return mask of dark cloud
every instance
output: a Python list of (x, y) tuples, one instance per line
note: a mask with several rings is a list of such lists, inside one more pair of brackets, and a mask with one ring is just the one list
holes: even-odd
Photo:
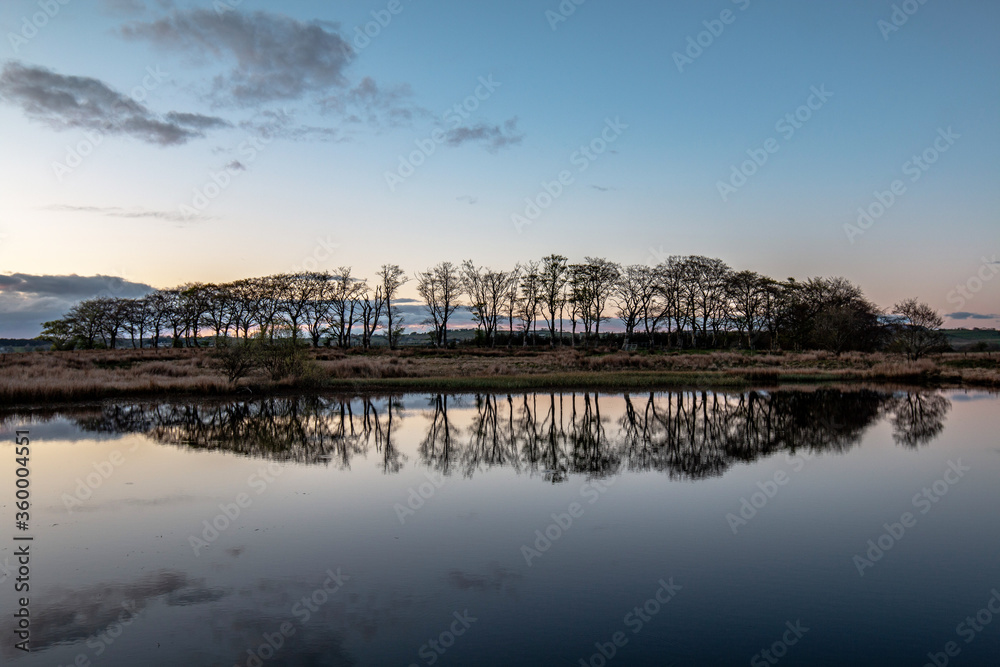
[(493, 125), (482, 123), (466, 127), (459, 127), (448, 131), (446, 135), (446, 142), (452, 146), (459, 146), (468, 143), (478, 143), (493, 151), (512, 145), (520, 143), (524, 135), (517, 130), (518, 119), (515, 117), (508, 120), (501, 125)]
[(100, 80), (88, 77), (63, 75), (48, 69), (8, 61), (0, 74), (0, 101), (20, 107), (28, 118), (45, 124), (57, 130), (79, 128), (117, 135), (127, 135), (145, 142), (162, 146), (182, 144), (204, 135), (204, 130), (225, 127), (230, 124), (219, 118), (185, 113), (171, 112), (162, 118), (137, 101), (116, 91)]
[(987, 320), (1000, 318), (1000, 314), (985, 314), (962, 311), (958, 312), (947, 314), (949, 318), (957, 320), (966, 320), (970, 319), (975, 320)]
[(134, 21), (121, 28), (121, 34), (128, 39), (147, 41), (160, 48), (232, 64), (228, 73), (214, 78), (213, 93), (218, 103), (253, 105), (270, 101), (299, 99), (308, 94), (348, 86), (344, 71), (354, 55), (351, 46), (338, 32), (339, 25), (317, 20), (302, 22), (287, 16), (263, 12), (216, 11), (205, 9), (173, 11), (169, 16), (153, 21)]
[(136, 298), (153, 291), (153, 287), (114, 276), (38, 275), (17, 273), (0, 276), (0, 338), (29, 338), (37, 336), (41, 330), (41, 323), (62, 317), (74, 304), (83, 299), (105, 296)]
[(129, 298), (142, 296), (154, 289), (148, 285), (132, 282), (120, 277), (99, 275), (95, 276), (61, 275), (34, 275), (19, 273), (0, 275), (0, 294), (6, 295), (15, 294), (38, 296), (72, 297), (87, 298), (106, 293)]

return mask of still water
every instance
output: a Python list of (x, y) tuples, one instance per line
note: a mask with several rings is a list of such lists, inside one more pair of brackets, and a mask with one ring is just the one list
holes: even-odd
[[(272, 398), (237, 402), (124, 402), (0, 413), (0, 630), (0, 663), (19, 666), (504, 665), (999, 665), (1000, 657), (1000, 398), (983, 392), (808, 391), (506, 394)], [(16, 593), (15, 519), (15, 430), (30, 430), (30, 593)], [(20, 596), (29, 597), (31, 653), (15, 649)]]

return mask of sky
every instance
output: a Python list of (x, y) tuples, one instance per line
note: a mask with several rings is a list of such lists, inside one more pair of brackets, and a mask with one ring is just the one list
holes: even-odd
[(730, 0), (655, 2), (591, 0), (511, 0), (501, 3), (412, 0), (317, 1), (303, 0), (4, 0), (0, 5), (0, 336), (30, 336), (77, 299), (101, 293), (124, 295), (196, 281), (222, 281), (294, 270), (353, 267), (355, 275), (371, 277), (382, 263), (399, 264), (410, 276), (439, 262), (470, 260), (499, 269), (557, 252), (575, 261), (596, 255), (627, 264), (656, 263), (671, 255), (704, 254), (778, 278), (841, 275), (857, 283), (882, 307), (915, 296), (948, 315), (947, 326), (1000, 325), (998, 242), (1000, 118), (1000, 5), (992, 1)]

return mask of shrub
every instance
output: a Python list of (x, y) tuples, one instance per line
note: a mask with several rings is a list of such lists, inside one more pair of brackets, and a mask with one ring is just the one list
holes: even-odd
[(216, 348), (212, 355), (216, 365), (228, 379), (231, 384), (236, 384), (241, 378), (245, 377), (255, 370), (261, 363), (257, 342), (239, 341), (237, 342), (228, 342)]

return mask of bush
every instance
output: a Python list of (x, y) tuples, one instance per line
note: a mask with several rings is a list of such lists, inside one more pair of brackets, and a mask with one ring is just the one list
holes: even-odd
[(257, 349), (256, 358), (259, 364), (269, 375), (274, 382), (288, 377), (301, 378), (314, 373), (315, 366), (306, 349), (295, 340), (282, 338), (267, 342), (261, 341), (256, 342)]
[(228, 379), (231, 384), (236, 384), (241, 378), (245, 377), (255, 370), (260, 364), (256, 341), (227, 341), (215, 349), (212, 355), (216, 365)]

